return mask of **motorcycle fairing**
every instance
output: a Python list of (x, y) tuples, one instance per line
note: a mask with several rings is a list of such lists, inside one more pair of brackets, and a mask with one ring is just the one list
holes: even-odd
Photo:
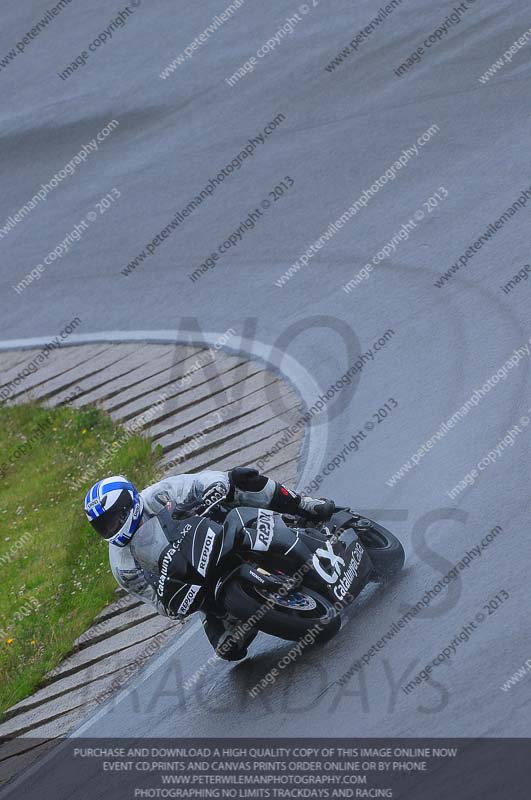
[(228, 512), (223, 528), (223, 543), (219, 557), (219, 561), (233, 552), (234, 548), (243, 554), (247, 551), (250, 560), (291, 574), (300, 573), (302, 582), (321, 592), (325, 591), (328, 597), (334, 601), (343, 601), (349, 595), (356, 596), (366, 584), (372, 570), (370, 559), (354, 531), (347, 529), (334, 542), (329, 533), (314, 529), (288, 527), (280, 514), (250, 507), (241, 507)]
[(135, 561), (138, 565), (164, 605), (171, 613), (186, 614), (191, 613), (200, 607), (204, 599), (210, 575), (216, 564), (222, 537), (222, 526), (206, 518), (198, 516), (191, 516), (185, 519), (174, 518), (169, 507), (157, 515), (148, 519), (140, 526), (131, 542), (131, 552)]

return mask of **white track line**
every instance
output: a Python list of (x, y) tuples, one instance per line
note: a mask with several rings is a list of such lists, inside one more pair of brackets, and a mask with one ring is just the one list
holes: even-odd
[(0, 791), (0, 799), (12, 793), (20, 784), (24, 783), (36, 772), (41, 769), (52, 759), (58, 756), (65, 747), (69, 746), (69, 740), (81, 737), (84, 731), (92, 726), (101, 718), (106, 715), (111, 708), (116, 705), (133, 691), (141, 686), (143, 682), (168, 660), (175, 655), (178, 651), (203, 625), (199, 621), (189, 626), (177, 640), (166, 648), (143, 669), (137, 677), (133, 679), (120, 691), (113, 696), (87, 719), (72, 730), (65, 739), (59, 736), (60, 742), (41, 758), (37, 757), (37, 759), (29, 768), (6, 783)]
[[(285, 380), (292, 384), (303, 400), (306, 407), (310, 407), (320, 395), (321, 389), (309, 372), (294, 358), (262, 342), (241, 337), (236, 334), (233, 338), (237, 340), (239, 346), (231, 348), (230, 341), (223, 345), (223, 349), (238, 355), (257, 358), (280, 373)], [(198, 335), (197, 331), (169, 330), (141, 331), (103, 331), (98, 333), (72, 334), (64, 346), (91, 344), (98, 342), (125, 343), (136, 341), (163, 344), (186, 344), (196, 346), (213, 346), (221, 340), (224, 334), (205, 332)], [(319, 424), (308, 426), (305, 445), (307, 453), (302, 474), (299, 479), (298, 486), (303, 486), (309, 483), (320, 470), (321, 460), (327, 448), (327, 412), (326, 407), (319, 414)], [(41, 347), (53, 340), (53, 336), (0, 341), (0, 350), (28, 349)], [(276, 362), (281, 366), (275, 367)]]
[(86, 730), (90, 728), (114, 706), (119, 704), (126, 697), (141, 686), (147, 678), (153, 674), (178, 652), (185, 643), (198, 631), (202, 629), (202, 623), (198, 620), (191, 624), (186, 624), (186, 628), (182, 634), (174, 643), (165, 648), (159, 655), (152, 659), (136, 678), (132, 680), (97, 711), (93, 714), (84, 722), (70, 732), (67, 738), (80, 738)]

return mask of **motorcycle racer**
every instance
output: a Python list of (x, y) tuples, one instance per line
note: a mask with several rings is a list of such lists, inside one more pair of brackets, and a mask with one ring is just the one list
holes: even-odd
[[(109, 543), (109, 558), (112, 572), (118, 584), (129, 593), (154, 606), (159, 614), (172, 618), (180, 618), (202, 608), (204, 598), (202, 588), (207, 580), (211, 564), (220, 553), (222, 534), (216, 533), (205, 518), (193, 517), (177, 542), (171, 537), (172, 522), (198, 506), (206, 508), (220, 500), (234, 507), (249, 506), (283, 514), (301, 515), (314, 520), (327, 520), (335, 510), (333, 501), (302, 497), (252, 468), (237, 467), (227, 472), (208, 470), (197, 473), (168, 476), (139, 492), (125, 476), (111, 476), (98, 481), (87, 492), (84, 508), (87, 519), (96, 532)], [(228, 660), (238, 660), (245, 657), (248, 645), (257, 634), (252, 630), (244, 636), (234, 636), (234, 620), (227, 615), (221, 616), (203, 608), (203, 626), (207, 637), (219, 656)], [(257, 529), (254, 542), (250, 533), (245, 548), (264, 549)], [(156, 517), (159, 524), (155, 526), (145, 524)], [(234, 542), (235, 547), (244, 547), (242, 542)]]

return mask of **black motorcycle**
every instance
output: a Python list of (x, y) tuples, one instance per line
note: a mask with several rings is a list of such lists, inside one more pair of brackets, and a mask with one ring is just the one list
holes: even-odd
[(223, 526), (223, 537), (214, 572), (210, 575), (203, 608), (221, 616), (227, 613), (256, 629), (283, 639), (298, 640), (310, 630), (314, 632), (314, 641), (326, 641), (341, 628), (341, 611), (357, 596), (369, 582), (388, 582), (402, 569), (405, 558), (404, 550), (399, 540), (382, 526), (346, 508), (338, 508), (328, 521), (321, 523), (250, 507), (228, 508), (220, 501), (202, 513), (212, 522)]

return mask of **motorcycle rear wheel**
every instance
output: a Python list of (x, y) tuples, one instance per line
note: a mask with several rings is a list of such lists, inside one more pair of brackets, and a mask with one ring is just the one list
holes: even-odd
[[(276, 595), (250, 584), (235, 579), (228, 584), (224, 592), (224, 605), (227, 611), (244, 621), (251, 620), (256, 628), (264, 632), (282, 639), (295, 641), (301, 638), (311, 630), (315, 642), (325, 642), (338, 632), (341, 626), (341, 618), (333, 603), (316, 592), (304, 586), (284, 596)], [(273, 603), (272, 607), (265, 604), (268, 599)]]

